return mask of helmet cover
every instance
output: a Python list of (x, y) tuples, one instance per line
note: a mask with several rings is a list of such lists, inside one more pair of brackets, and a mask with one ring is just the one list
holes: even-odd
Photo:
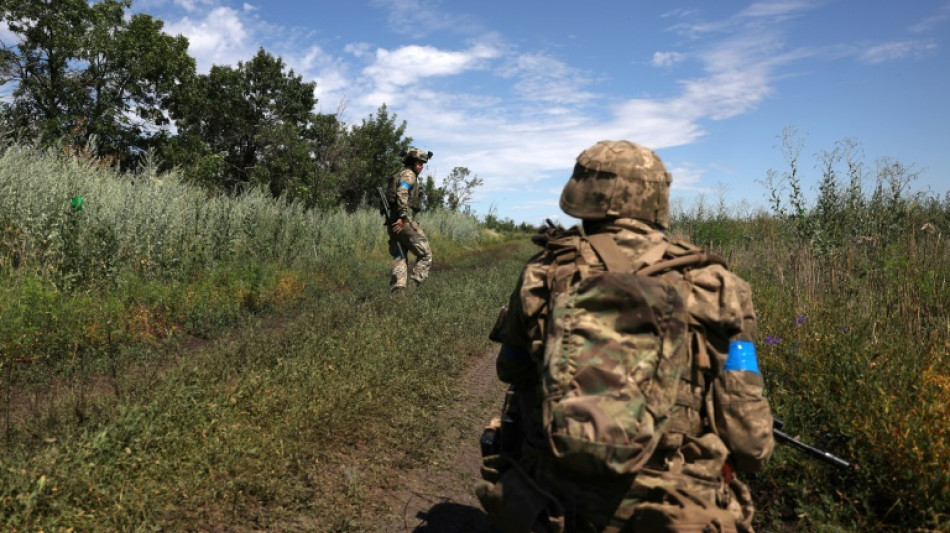
[(405, 159), (406, 161), (415, 160), (425, 163), (432, 157), (432, 152), (426, 152), (416, 147), (410, 147), (406, 153)]
[(614, 141), (604, 140), (583, 151), (577, 158), (573, 173), (562, 192), (560, 203), (561, 209), (569, 215), (580, 219), (595, 220), (624, 217), (648, 221), (662, 228), (669, 227), (669, 189), (672, 179), (658, 156), (652, 150), (629, 141)]

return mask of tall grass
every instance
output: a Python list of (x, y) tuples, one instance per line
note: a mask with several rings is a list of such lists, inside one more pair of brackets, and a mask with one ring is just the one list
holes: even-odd
[[(264, 189), (252, 188), (237, 197), (210, 195), (181, 181), (176, 174), (156, 174), (149, 168), (135, 174), (118, 174), (99, 167), (97, 160), (63, 156), (29, 146), (6, 145), (0, 153), (0, 221), (3, 231), (0, 247), (0, 271), (7, 274), (12, 270), (36, 273), (55, 282), (63, 290), (80, 290), (121, 282), (123, 276), (134, 275), (146, 279), (184, 281), (221, 263), (268, 261), (287, 266), (325, 264), (355, 252), (376, 249), (385, 238), (379, 215), (368, 209), (353, 214), (307, 210), (297, 203), (273, 200)], [(477, 223), (471, 218), (446, 211), (431, 216), (431, 231), (452, 240), (469, 240), (477, 236)], [(80, 211), (71, 206), (74, 198), (83, 198)]]
[[(813, 461), (793, 450), (779, 449), (767, 469), (753, 479), (766, 531), (794, 521), (801, 531), (950, 531), (950, 300), (950, 198), (910, 192), (911, 171), (899, 163), (885, 161), (866, 173), (856, 161), (825, 156), (818, 192), (813, 201), (806, 200), (797, 173), (787, 172), (782, 187), (771, 189), (773, 198), (788, 200), (774, 204), (774, 211), (733, 220), (681, 211), (674, 225), (683, 234), (704, 236), (727, 257), (732, 268), (752, 283), (758, 315), (760, 360), (774, 413), (786, 420), (786, 427), (806, 441), (853, 460), (861, 469), (846, 473)], [(843, 165), (849, 172), (838, 172), (836, 165)]]
[[(354, 278), (376, 276), (387, 269), (385, 228), (375, 210), (321, 212), (303, 209), (299, 204), (270, 198), (264, 190), (253, 188), (236, 197), (211, 194), (182, 182), (175, 173), (157, 174), (148, 166), (138, 173), (117, 173), (94, 159), (72, 156), (28, 145), (4, 143), (0, 144), (0, 383), (6, 392), (28, 385), (54, 385), (63, 380), (92, 379), (105, 373), (114, 374), (121, 359), (123, 367), (135, 366), (136, 352), (175, 340), (207, 338), (259, 312), (286, 308), (306, 294), (344, 285)], [(477, 220), (455, 213), (438, 213), (421, 219), (437, 252), (480, 238)], [(9, 441), (13, 433), (11, 399), (4, 410), (3, 433)]]

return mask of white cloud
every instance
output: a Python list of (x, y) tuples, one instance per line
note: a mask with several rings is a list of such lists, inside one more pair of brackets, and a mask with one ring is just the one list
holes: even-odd
[(910, 27), (910, 31), (917, 34), (935, 31), (937, 27), (941, 25), (950, 18), (950, 2), (947, 2), (936, 10), (936, 12)]
[(683, 37), (692, 40), (696, 40), (701, 38), (708, 34), (716, 32), (721, 32), (727, 30), (727, 22), (718, 22), (681, 23), (672, 26), (668, 28)]
[(174, 0), (174, 4), (184, 9), (189, 12), (193, 12), (199, 9), (200, 6), (209, 6), (214, 4), (216, 0)]
[(684, 81), (685, 92), (678, 100), (679, 106), (687, 117), (693, 111), (697, 118), (708, 118), (720, 120), (743, 114), (753, 109), (771, 92), (770, 73), (760, 65), (754, 65), (744, 69), (740, 68), (729, 71), (724, 71), (703, 79)]
[[(763, 6), (727, 20), (692, 26), (724, 31), (730, 38), (715, 40), (707, 38), (689, 55), (702, 63), (706, 74), (679, 81), (680, 92), (664, 96), (633, 98), (611, 104), (605, 100), (608, 117), (591, 117), (582, 100), (560, 105), (558, 116), (533, 113), (531, 102), (526, 106), (504, 98), (495, 106), (469, 108), (438, 98), (404, 108), (414, 136), (437, 141), (431, 149), (448, 155), (444, 159), (434, 158), (430, 165), (440, 177), (457, 164), (472, 168), (486, 182), (475, 197), (523, 194), (551, 180), (562, 184), (577, 154), (583, 149), (602, 139), (629, 139), (657, 150), (695, 143), (705, 135), (703, 121), (728, 119), (751, 111), (772, 93), (778, 69), (806, 57), (814, 57), (819, 51), (800, 49), (787, 50), (781, 25), (766, 22), (767, 17), (786, 17), (808, 6), (796, 1), (767, 9)], [(703, 184), (708, 172), (686, 165), (680, 165), (670, 170), (674, 173), (674, 187), (680, 191), (708, 194), (715, 190)], [(504, 76), (515, 77), (532, 71), (543, 72), (546, 65), (556, 64), (525, 53), (497, 71)], [(682, 60), (686, 54), (654, 55), (654, 64)], [(547, 206), (553, 206), (544, 217), (557, 214), (555, 194), (553, 202), (538, 199)], [(442, 112), (450, 104), (453, 111), (447, 115)], [(537, 206), (524, 204), (526, 210)]]
[(315, 95), (318, 100), (318, 112), (335, 113), (339, 111), (345, 100), (347, 91), (351, 86), (352, 82), (349, 74), (349, 66), (339, 58), (327, 53), (319, 46), (313, 45), (302, 54), (283, 55), (282, 58), (288, 67), (303, 77), (305, 81), (315, 81), (317, 85), (315, 91)]
[(432, 33), (447, 30), (475, 35), (485, 33), (480, 24), (470, 18), (453, 14), (441, 9), (440, 3), (430, 0), (376, 0), (372, 3), (389, 10), (388, 19), (390, 30), (396, 33), (416, 37), (424, 37)]
[(867, 47), (861, 52), (859, 57), (861, 61), (871, 64), (878, 64), (890, 61), (908, 58), (917, 58), (937, 50), (937, 45), (929, 41), (906, 40), (883, 43)]
[[(704, 134), (703, 121), (729, 118), (752, 110), (771, 93), (775, 69), (800, 56), (801, 52), (782, 52), (781, 33), (772, 28), (771, 32), (744, 27), (734, 28), (731, 40), (705, 43), (696, 56), (705, 66), (706, 75), (681, 81), (679, 94), (655, 98), (634, 98), (612, 104), (606, 101), (602, 105), (609, 112), (607, 117), (592, 117), (584, 106), (593, 95), (582, 98), (565, 98), (557, 106), (557, 114), (537, 112), (539, 108), (551, 109), (553, 100), (545, 95), (581, 93), (586, 80), (556, 59), (540, 54), (524, 54), (513, 57), (495, 71), (505, 79), (513, 79), (518, 99), (500, 96), (498, 102), (488, 105), (473, 97), (469, 100), (454, 95), (432, 92), (414, 92), (411, 101), (402, 101), (398, 109), (411, 126), (410, 136), (430, 140), (437, 155), (428, 166), (436, 176), (443, 176), (455, 166), (467, 166), (486, 181), (476, 196), (476, 202), (484, 195), (522, 194), (553, 178), (561, 184), (580, 150), (604, 139), (628, 139), (658, 149), (696, 143)], [(686, 167), (675, 168), (674, 182), (679, 190), (707, 193), (710, 189), (701, 185), (704, 171)], [(572, 79), (564, 83), (560, 92), (545, 93), (545, 81), (558, 88), (557, 80)], [(551, 74), (532, 85), (522, 80), (540, 74)], [(546, 217), (557, 212), (555, 199), (554, 207)]]
[(754, 3), (739, 13), (739, 17), (756, 18), (783, 18), (797, 15), (815, 8), (815, 1), (799, 0), (780, 0), (778, 1), (760, 2)]
[(616, 117), (611, 128), (617, 138), (628, 138), (657, 149), (694, 143), (706, 133), (700, 124), (704, 120), (721, 120), (743, 114), (757, 107), (772, 91), (771, 84), (774, 69), (784, 61), (776, 52), (782, 47), (778, 35), (750, 31), (723, 42), (706, 45), (698, 57), (705, 65), (707, 76), (680, 81), (682, 91), (679, 95), (656, 99), (632, 99), (616, 107)]
[[(814, 0), (779, 0), (753, 3), (733, 16), (718, 20), (707, 20), (682, 22), (674, 25), (669, 29), (687, 38), (696, 40), (712, 34), (730, 34), (757, 29), (766, 31), (781, 30), (776, 25), (786, 20), (803, 14), (807, 11), (815, 9), (818, 3)], [(682, 18), (694, 18), (695, 12), (690, 11), (681, 14)]]
[(706, 171), (689, 164), (673, 165), (666, 163), (667, 170), (672, 174), (673, 178), (671, 186), (671, 190), (690, 191), (704, 193), (714, 192), (712, 188), (700, 186)]
[(682, 18), (698, 14), (698, 10), (692, 9), (686, 9), (678, 8), (662, 14), (661, 13), (660, 18)]
[(685, 54), (673, 51), (664, 52), (658, 51), (654, 53), (651, 64), (658, 67), (668, 67), (678, 63), (685, 59)]
[(582, 74), (559, 60), (544, 54), (531, 53), (518, 56), (497, 72), (504, 77), (518, 77), (513, 89), (525, 100), (543, 104), (553, 114), (563, 114), (552, 104), (574, 104), (590, 100), (593, 95), (582, 88), (590, 83)]
[(629, 139), (654, 149), (677, 146), (693, 143), (706, 133), (696, 121), (702, 117), (702, 108), (687, 98), (678, 97), (665, 100), (632, 99), (617, 107), (615, 119), (607, 130), (609, 139)]
[(189, 53), (196, 58), (199, 72), (207, 72), (212, 65), (235, 65), (240, 61), (246, 61), (255, 55), (258, 44), (252, 40), (248, 29), (237, 11), (226, 7), (217, 7), (212, 10), (202, 19), (196, 20), (186, 17), (176, 22), (171, 22), (165, 26), (165, 32), (174, 35), (181, 34), (189, 39)]
[(8, 24), (4, 21), (0, 21), (0, 42), (8, 46), (12, 45), (15, 43), (19, 42), (19, 35), (11, 31)]
[(369, 54), (372, 47), (369, 43), (362, 42), (358, 43), (350, 43), (344, 46), (344, 51), (358, 58), (361, 58)]
[(413, 84), (424, 78), (456, 75), (471, 69), (480, 68), (484, 61), (499, 56), (496, 49), (482, 45), (476, 45), (468, 50), (459, 52), (445, 51), (429, 46), (408, 45), (391, 51), (381, 48), (376, 50), (375, 62), (364, 69), (363, 73), (374, 80), (379, 87), (394, 88)]

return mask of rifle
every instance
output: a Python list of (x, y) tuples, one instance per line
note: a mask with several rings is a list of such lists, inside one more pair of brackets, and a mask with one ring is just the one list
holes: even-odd
[[(387, 225), (391, 223), (391, 213), (389, 203), (386, 197), (383, 187), (379, 186), (377, 189), (380, 197), (381, 203), (385, 216), (385, 220), (384, 224)], [(408, 259), (400, 243), (397, 240), (396, 244), (399, 251), (401, 257)]]
[(858, 469), (858, 467), (843, 459), (828, 452), (809, 445), (802, 442), (782, 431), (784, 425), (784, 421), (773, 416), (773, 436), (780, 442), (788, 444), (806, 452), (806, 453), (827, 463), (845, 469)]
[(545, 247), (550, 237), (564, 229), (559, 223), (557, 224), (549, 218), (546, 218), (544, 224), (540, 225), (537, 233), (531, 236), (532, 242), (541, 247)]

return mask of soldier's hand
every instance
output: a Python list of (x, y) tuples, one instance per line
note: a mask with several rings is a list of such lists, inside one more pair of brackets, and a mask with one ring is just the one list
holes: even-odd
[(400, 218), (395, 221), (392, 225), (392, 226), (393, 231), (397, 234), (401, 232), (404, 226), (404, 222), (402, 218)]

